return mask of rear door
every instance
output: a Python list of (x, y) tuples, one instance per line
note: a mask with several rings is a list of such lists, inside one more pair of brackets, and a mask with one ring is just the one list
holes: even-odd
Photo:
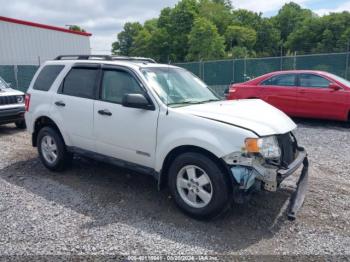
[(263, 81), (260, 85), (260, 98), (270, 104), (276, 107), (287, 114), (294, 115), (296, 111), (297, 85), (296, 87), (296, 74), (281, 74), (273, 76), (268, 79)]
[(324, 77), (316, 74), (305, 73), (298, 75), (299, 80), (297, 109), (298, 107), (298, 116), (304, 117), (334, 119), (342, 120), (346, 114), (346, 103), (347, 105), (346, 97), (344, 89), (336, 90), (329, 88), (330, 82), (332, 81)]
[(100, 71), (100, 65), (96, 64), (76, 64), (71, 69), (66, 76), (53, 100), (52, 110), (52, 114), (59, 127), (69, 138), (72, 146), (92, 151), (95, 151), (95, 146), (93, 130), (93, 124), (94, 100), (97, 94), (97, 88), (98, 78)]

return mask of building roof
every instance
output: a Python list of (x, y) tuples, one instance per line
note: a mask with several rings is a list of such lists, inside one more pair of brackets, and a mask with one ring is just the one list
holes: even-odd
[(37, 23), (27, 21), (11, 18), (0, 16), (0, 21), (4, 21), (6, 22), (24, 25), (34, 27), (50, 30), (63, 32), (68, 33), (85, 36), (89, 36), (93, 35), (91, 33), (74, 31), (59, 27), (48, 25)]

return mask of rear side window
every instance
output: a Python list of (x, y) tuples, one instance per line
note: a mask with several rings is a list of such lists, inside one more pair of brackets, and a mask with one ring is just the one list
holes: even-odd
[(318, 88), (326, 88), (329, 86), (330, 82), (330, 81), (320, 76), (315, 75), (311, 74), (300, 74), (299, 77), (299, 84), (301, 87)]
[(294, 74), (284, 74), (286, 75), (282, 75), (274, 76), (262, 82), (262, 85), (279, 86), (295, 86), (296, 75)]
[(64, 67), (64, 65), (47, 65), (41, 70), (36, 80), (35, 81), (33, 88), (34, 90), (47, 91), (48, 91), (55, 80)]
[(98, 74), (98, 69), (92, 68), (72, 68), (70, 72), (67, 75), (64, 81), (62, 92), (62, 94), (80, 97), (85, 98), (89, 98), (91, 99), (95, 97), (95, 91), (96, 81)]

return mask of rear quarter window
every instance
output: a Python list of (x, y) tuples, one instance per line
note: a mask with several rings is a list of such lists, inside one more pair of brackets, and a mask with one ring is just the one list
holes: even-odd
[(34, 90), (47, 91), (48, 91), (53, 83), (56, 79), (57, 77), (63, 69), (64, 67), (64, 65), (47, 65), (41, 70), (36, 80), (35, 81), (33, 88)]

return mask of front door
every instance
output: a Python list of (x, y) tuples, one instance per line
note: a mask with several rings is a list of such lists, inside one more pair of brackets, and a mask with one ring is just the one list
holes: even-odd
[(159, 110), (156, 106), (156, 110), (149, 110), (126, 107), (122, 106), (122, 100), (125, 94), (145, 94), (145, 90), (141, 86), (140, 82), (132, 72), (121, 68), (112, 68), (102, 69), (102, 78), (100, 96), (100, 100), (95, 101), (94, 112), (94, 130), (96, 138), (96, 145), (98, 153), (145, 166), (153, 168), (154, 164), (156, 145), (157, 123)]
[(297, 105), (298, 115), (304, 117), (318, 118), (333, 119), (337, 119), (342, 120), (347, 113), (346, 108), (347, 101), (346, 100), (346, 96), (343, 89), (337, 90), (329, 88), (331, 81), (321, 76), (313, 74), (305, 74), (299, 74), (298, 100)]

